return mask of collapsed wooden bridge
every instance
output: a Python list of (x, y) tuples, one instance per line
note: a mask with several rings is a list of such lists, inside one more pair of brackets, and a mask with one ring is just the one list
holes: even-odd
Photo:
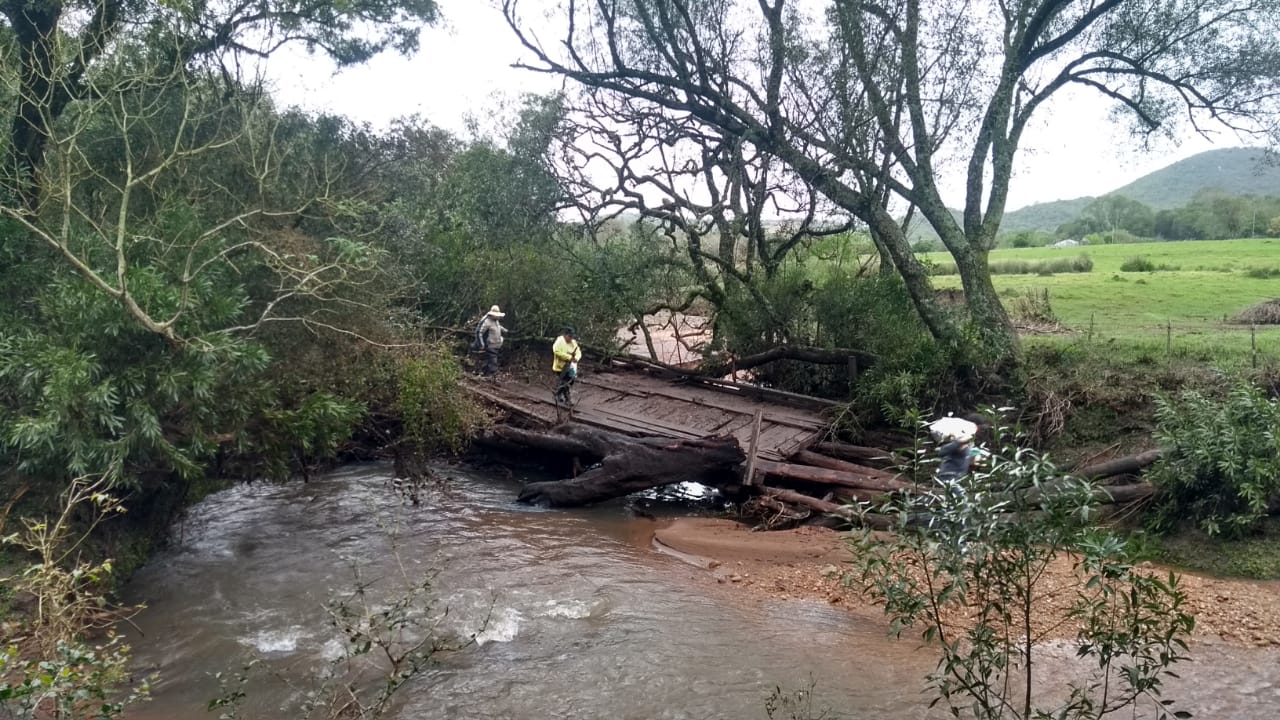
[[(768, 514), (793, 518), (814, 513), (855, 518), (844, 501), (878, 502), (890, 493), (916, 488), (892, 469), (902, 461), (888, 450), (833, 442), (831, 426), (839, 405), (826, 400), (712, 378), (649, 371), (632, 363), (590, 368), (575, 385), (573, 409), (558, 406), (553, 399), (553, 376), (534, 382), (465, 380), (466, 390), (507, 412), (511, 420), (479, 439), (482, 443), (523, 453), (534, 452), (572, 459), (571, 478), (528, 484), (519, 499), (556, 506), (585, 505), (664, 485), (692, 480), (716, 487)], [(1149, 494), (1149, 486), (1139, 484), (1105, 493), (1106, 500), (1122, 502)], [(1094, 476), (1135, 471), (1155, 458), (1142, 458), (1134, 468), (1127, 463)], [(856, 519), (872, 525), (887, 525), (892, 521), (862, 514)]]

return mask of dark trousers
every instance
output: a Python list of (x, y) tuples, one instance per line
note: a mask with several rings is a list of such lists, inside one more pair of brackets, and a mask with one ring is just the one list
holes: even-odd
[(481, 374), (488, 376), (496, 375), (499, 368), (499, 354), (498, 350), (492, 349), (483, 349), (483, 365), (481, 370)]
[(562, 400), (567, 403), (570, 397), (570, 388), (574, 381), (569, 365), (567, 363), (565, 367), (559, 374), (557, 385), (555, 391), (556, 398)]

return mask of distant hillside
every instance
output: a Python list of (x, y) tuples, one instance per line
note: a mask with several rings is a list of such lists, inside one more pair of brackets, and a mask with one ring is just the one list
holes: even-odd
[(1248, 148), (1231, 148), (1204, 152), (1180, 161), (1145, 176), (1113, 192), (1144, 203), (1155, 209), (1169, 209), (1186, 204), (1202, 191), (1210, 190), (1233, 196), (1246, 195), (1280, 195), (1280, 165), (1265, 162), (1262, 150)]
[[(1230, 148), (1203, 152), (1151, 173), (1109, 193), (1123, 195), (1158, 210), (1175, 208), (1186, 204), (1202, 191), (1215, 191), (1227, 195), (1280, 195), (1280, 165), (1265, 163), (1262, 150), (1250, 148)], [(1036, 204), (1008, 213), (1002, 225), (1001, 231), (1037, 230), (1053, 231), (1060, 225), (1073, 219), (1094, 198), (1084, 198)]]
[(1006, 214), (1001, 226), (1001, 232), (1014, 232), (1026, 230), (1039, 230), (1054, 231), (1061, 225), (1076, 219), (1080, 213), (1094, 198), (1089, 196), (1067, 200), (1061, 200), (1035, 204)]

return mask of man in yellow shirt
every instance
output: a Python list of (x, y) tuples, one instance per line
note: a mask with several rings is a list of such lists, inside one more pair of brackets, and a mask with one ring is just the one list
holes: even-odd
[(552, 370), (558, 374), (558, 381), (555, 391), (555, 402), (568, 405), (570, 401), (570, 387), (576, 378), (577, 364), (581, 357), (581, 351), (578, 343), (575, 338), (575, 330), (570, 327), (564, 329), (553, 345), (553, 361)]

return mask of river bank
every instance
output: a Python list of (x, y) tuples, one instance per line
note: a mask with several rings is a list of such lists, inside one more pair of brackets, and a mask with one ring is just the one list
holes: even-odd
[[(652, 535), (655, 547), (706, 571), (694, 581), (730, 586), (751, 598), (773, 600), (797, 598), (822, 601), (863, 617), (879, 616), (879, 610), (843, 579), (853, 569), (843, 533), (821, 527), (802, 527), (791, 530), (756, 532), (734, 520), (710, 518), (681, 518), (657, 522)], [(1280, 647), (1280, 582), (1218, 578), (1179, 570), (1190, 613), (1197, 618), (1196, 638), (1220, 640), (1239, 647)], [(1068, 558), (1061, 558), (1051, 566), (1047, 575), (1044, 613), (1047, 618), (1064, 609), (1052, 605), (1051, 598), (1064, 596), (1051, 590), (1065, 588), (1077, 582)], [(1167, 572), (1167, 568), (1143, 562), (1152, 572)], [(1072, 629), (1063, 625), (1057, 634), (1069, 638)]]

